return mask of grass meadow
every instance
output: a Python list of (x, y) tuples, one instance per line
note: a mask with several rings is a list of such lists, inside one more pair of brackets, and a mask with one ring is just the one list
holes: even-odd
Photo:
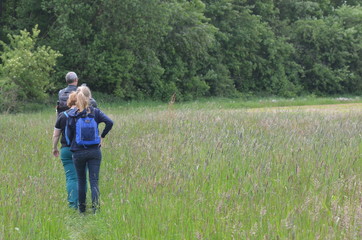
[(64, 172), (61, 161), (51, 155), (51, 142), (55, 116), (52, 109), (43, 112), (0, 116), (0, 240), (74, 239), (81, 240), (111, 239), (314, 239), (362, 239), (362, 104), (318, 107), (300, 107), (249, 109), (226, 109), (214, 107), (194, 107), (197, 105), (169, 106), (165, 105), (149, 107), (108, 107), (101, 109), (115, 121), (114, 128), (106, 138), (100, 175), (101, 210), (98, 214), (82, 216), (67, 208)]

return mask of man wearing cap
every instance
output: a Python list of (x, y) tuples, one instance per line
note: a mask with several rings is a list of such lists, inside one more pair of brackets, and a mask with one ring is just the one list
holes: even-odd
[[(68, 85), (67, 87), (59, 91), (58, 95), (57, 108), (56, 107), (58, 117), (60, 113), (65, 111), (69, 109), (69, 108), (67, 105), (67, 101), (70, 93), (77, 90), (78, 80), (77, 74), (74, 72), (68, 72), (65, 77), (66, 82)], [(97, 105), (96, 101), (92, 98), (90, 101), (90, 105), (94, 107), (97, 107)]]

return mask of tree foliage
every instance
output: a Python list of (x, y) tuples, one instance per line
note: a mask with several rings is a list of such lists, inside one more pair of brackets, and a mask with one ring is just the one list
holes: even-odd
[[(12, 41), (3, 36), (9, 33), (17, 35), (21, 29), (31, 29), (36, 22), (42, 31), (35, 45), (47, 45), (63, 54), (59, 58), (50, 82), (60, 88), (64, 83), (64, 76), (67, 71), (77, 71), (81, 82), (86, 82), (92, 89), (127, 99), (153, 99), (168, 100), (175, 92), (179, 100), (187, 100), (205, 96), (236, 96), (242, 94), (258, 94), (263, 93), (284, 96), (293, 96), (304, 93), (311, 93), (323, 95), (341, 93), (358, 93), (362, 91), (361, 44), (361, 34), (362, 10), (358, 0), (339, 1), (333, 0), (278, 0), (274, 1), (268, 0), (126, 0), (122, 1), (106, 0), (6, 0), (1, 2), (2, 7), (0, 12), (2, 28), (0, 39), (8, 44)], [(41, 96), (34, 87), (24, 94), (30, 97)]]
[[(335, 15), (331, 15), (322, 19), (305, 19), (296, 21), (293, 25), (294, 30), (291, 38), (298, 53), (296, 57), (297, 62), (302, 65), (304, 70), (302, 80), (305, 89), (316, 94), (332, 94), (356, 91), (361, 91), (361, 75), (358, 69), (361, 69), (361, 29), (360, 24), (353, 24), (357, 16), (362, 20), (361, 15), (362, 13), (361, 8), (353, 8), (345, 6), (337, 11)], [(351, 14), (355, 16), (351, 18)]]

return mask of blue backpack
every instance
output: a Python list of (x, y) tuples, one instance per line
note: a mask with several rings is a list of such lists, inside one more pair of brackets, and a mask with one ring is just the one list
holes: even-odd
[(94, 115), (90, 114), (80, 117), (76, 122), (76, 143), (79, 145), (91, 145), (100, 144), (100, 138), (98, 130), (98, 123), (94, 120)]
[[(71, 139), (75, 138), (75, 142), (79, 145), (83, 145), (83, 146), (100, 144), (101, 140), (99, 134), (98, 128), (98, 124), (95, 120), (94, 113), (86, 114), (78, 118), (75, 117), (73, 112), (64, 112), (67, 118), (67, 122), (65, 130), (65, 137), (68, 145), (72, 144), (71, 143)], [(75, 126), (75, 136), (72, 136), (72, 131)]]

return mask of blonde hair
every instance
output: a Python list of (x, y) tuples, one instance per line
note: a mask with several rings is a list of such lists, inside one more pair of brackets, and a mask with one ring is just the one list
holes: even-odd
[(67, 106), (70, 108), (75, 105), (76, 105), (77, 99), (77, 94), (76, 92), (72, 92), (69, 96), (67, 102)]
[(91, 97), (91, 93), (90, 89), (86, 86), (81, 86), (77, 88), (76, 95), (77, 99), (76, 104), (77, 107), (79, 112), (81, 112), (85, 109), (87, 109), (88, 113), (90, 111), (89, 108), (89, 104)]

